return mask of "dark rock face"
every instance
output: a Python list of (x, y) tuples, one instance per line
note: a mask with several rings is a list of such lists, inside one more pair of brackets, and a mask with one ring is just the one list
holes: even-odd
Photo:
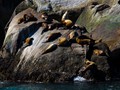
[(5, 35), (4, 26), (5, 28), (5, 26), (9, 20), (15, 8), (22, 0), (11, 0), (7, 1), (5, 0), (1, 0), (0, 3), (0, 11), (1, 15), (0, 20), (0, 37), (1, 35), (0, 42), (0, 46), (1, 48)]
[[(101, 38), (102, 40), (102, 42), (106, 43), (111, 51), (112, 52), (107, 51), (109, 55), (110, 56), (103, 54), (106, 56), (104, 57), (100, 57), (102, 56), (97, 57), (93, 56), (91, 58), (92, 62), (94, 59), (94, 63), (95, 61), (99, 61), (99, 65), (101, 65), (102, 66), (101, 62), (97, 59), (103, 60), (102, 63), (108, 63), (106, 64), (102, 64), (107, 66), (103, 66), (104, 68), (105, 70), (105, 67), (109, 67), (108, 71), (110, 71), (111, 72), (106, 72), (110, 75), (107, 77), (111, 76), (115, 78), (116, 77), (118, 78), (120, 76), (119, 71), (120, 69), (118, 63), (119, 63), (118, 59), (120, 58), (118, 52), (119, 54), (119, 47), (120, 49), (119, 44), (120, 46), (119, 41), (120, 39), (119, 34), (119, 30), (120, 26), (119, 28), (120, 20), (119, 22), (120, 17), (118, 16), (117, 16), (119, 12), (119, 8), (120, 8), (117, 1), (110, 0), (110, 2), (106, 0), (106, 1), (101, 2), (101, 0), (97, 0), (98, 4), (87, 6), (89, 7), (86, 7), (85, 11), (81, 14), (77, 22), (79, 24), (85, 25), (87, 29), (88, 29), (92, 36), (92, 38), (97, 39)], [(99, 6), (101, 10), (99, 12)], [(86, 22), (80, 22), (84, 20)], [(98, 10), (97, 14), (96, 11), (96, 10)], [(106, 3), (107, 5), (106, 7), (105, 5)], [(104, 6), (104, 9), (102, 9), (103, 7)], [(103, 48), (102, 45), (101, 48)], [(117, 17), (112, 17), (115, 16)]]

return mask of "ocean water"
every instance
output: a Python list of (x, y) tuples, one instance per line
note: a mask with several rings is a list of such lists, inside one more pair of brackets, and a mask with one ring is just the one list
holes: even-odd
[(5, 82), (1, 82), (0, 85), (0, 90), (120, 90), (120, 81), (116, 81), (112, 82), (99, 82), (95, 83), (91, 82), (85, 82), (69, 83), (65, 83), (53, 84), (47, 83), (49, 84), (39, 83), (21, 83)]

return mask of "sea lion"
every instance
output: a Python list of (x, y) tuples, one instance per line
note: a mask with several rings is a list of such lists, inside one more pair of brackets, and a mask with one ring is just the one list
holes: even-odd
[(88, 45), (90, 44), (92, 39), (91, 39), (88, 37), (84, 35), (81, 36), (77, 37), (76, 36), (76, 41), (77, 43), (83, 45), (81, 46)]
[(57, 49), (57, 44), (52, 44), (48, 46), (42, 54), (42, 55), (53, 51)]
[(26, 23), (30, 21), (37, 21), (37, 18), (35, 17), (34, 16), (32, 13), (27, 13), (29, 14), (25, 14), (24, 17), (24, 23)]
[(59, 29), (59, 27), (63, 27), (63, 24), (60, 22), (54, 19), (52, 20), (52, 24), (50, 24), (48, 29), (51, 30), (56, 29), (54, 28)]
[(88, 33), (87, 29), (83, 26), (79, 26), (78, 24), (74, 24), (76, 25), (72, 26), (72, 29), (74, 29), (78, 31), (79, 30), (80, 31), (79, 35), (83, 35), (84, 33)]
[(37, 19), (37, 17), (36, 19), (32, 13), (27, 13), (29, 14), (25, 14), (20, 18), (18, 20), (18, 24), (21, 24), (22, 22), (26, 23), (30, 21), (36, 21)]
[(104, 53), (103, 52), (103, 51), (98, 49), (94, 49), (96, 50), (93, 50), (93, 53), (98, 56)]
[(30, 45), (34, 39), (29, 37), (25, 39), (25, 44), (26, 44)]
[(66, 46), (68, 44), (68, 40), (64, 37), (60, 37), (58, 40), (58, 46)]
[(40, 16), (40, 18), (43, 18), (41, 19), (47, 20), (48, 18), (48, 14), (46, 12), (42, 12)]
[(96, 63), (87, 59), (85, 60), (85, 64), (90, 66), (91, 65), (95, 64)]
[(73, 24), (72, 20), (68, 19), (66, 19), (66, 17), (68, 13), (68, 11), (66, 11), (63, 15), (61, 20), (62, 24), (68, 28), (71, 28)]
[(68, 28), (72, 26), (73, 24), (73, 22), (71, 20), (67, 19), (63, 21), (62, 20), (63, 25), (64, 25)]
[(19, 50), (18, 50), (16, 54), (19, 54), (22, 50), (28, 46), (32, 45), (34, 39), (30, 37), (29, 37), (27, 38), (26, 38), (23, 45), (21, 46), (23, 47), (18, 47)]
[(48, 29), (51, 30), (55, 29), (56, 28), (56, 24), (49, 24)]
[(94, 66), (96, 66), (95, 62), (91, 61), (87, 59), (85, 61), (84, 72), (85, 72), (90, 69)]
[(85, 59), (84, 65), (79, 72), (83, 75), (84, 75), (86, 71), (91, 69), (95, 66), (96, 68), (96, 66), (95, 62), (91, 61), (87, 59)]
[(52, 17), (51, 19), (47, 12), (42, 12), (40, 16), (41, 20), (42, 19), (49, 24), (52, 23)]
[(44, 42), (48, 42), (53, 41), (62, 35), (61, 34), (60, 32), (54, 32), (56, 33), (52, 33), (48, 36), (46, 41)]
[(77, 43), (83, 45), (81, 46), (86, 45), (92, 45), (93, 47), (93, 45), (98, 43), (101, 42), (102, 39), (95, 40), (85, 35), (81, 35), (81, 36), (76, 37), (76, 41)]
[(95, 49), (101, 50), (103, 53), (100, 54), (103, 55), (104, 55), (109, 57), (111, 52), (107, 44), (102, 42), (100, 42), (96, 44), (92, 47)]
[(42, 25), (43, 29), (41, 33), (42, 34), (47, 31), (48, 31), (49, 26), (48, 25), (47, 23), (43, 22)]
[(68, 35), (69, 39), (70, 40), (71, 40), (75, 39), (78, 35), (79, 34), (75, 31), (73, 31)]
[(17, 23), (20, 24), (23, 22), (24, 22), (24, 18), (22, 17), (18, 19)]

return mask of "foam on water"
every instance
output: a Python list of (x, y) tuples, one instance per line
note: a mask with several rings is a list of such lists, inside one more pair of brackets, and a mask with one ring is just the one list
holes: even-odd
[(80, 82), (78, 81), (82, 82), (80, 81), (86, 81), (86, 79), (80, 76), (78, 76), (74, 78), (74, 82), (77, 82), (75, 81)]

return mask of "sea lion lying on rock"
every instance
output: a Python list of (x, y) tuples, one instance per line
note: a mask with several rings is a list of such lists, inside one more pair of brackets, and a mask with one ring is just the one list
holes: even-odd
[[(95, 49), (99, 50), (100, 53), (101, 51), (101, 55), (104, 55), (109, 57), (111, 52), (107, 44), (102, 42), (100, 42), (96, 44), (92, 47)], [(98, 51), (97, 52), (98, 54)]]
[(60, 37), (58, 40), (58, 46), (64, 46), (68, 45), (68, 40), (64, 37)]
[(34, 16), (32, 13), (27, 13), (29, 14), (25, 14), (20, 18), (18, 20), (18, 24), (21, 24), (22, 22), (26, 23), (30, 21), (37, 21), (37, 18), (35, 17)]
[(75, 31), (73, 31), (68, 35), (69, 39), (69, 40), (76, 39), (74, 38), (78, 37), (78, 33)]
[(84, 35), (78, 37), (76, 37), (76, 41), (77, 43), (83, 45), (81, 46), (85, 45), (89, 45), (92, 39), (91, 39), (88, 37)]
[(85, 63), (83, 67), (81, 68), (79, 72), (83, 74), (88, 70), (92, 68), (93, 66), (97, 66), (96, 65), (93, 61), (89, 61), (88, 59), (85, 59)]
[(47, 23), (43, 22), (42, 25), (43, 29), (41, 33), (42, 34), (45, 32), (47, 32), (49, 27)]
[(63, 15), (61, 21), (63, 25), (67, 28), (71, 28), (73, 26), (73, 22), (69, 19), (66, 18), (66, 17), (68, 13), (68, 11), (66, 11)]
[(78, 26), (80, 25), (76, 24), (71, 27), (71, 28), (77, 31), (79, 30), (80, 31), (79, 35), (82, 35), (89, 32), (87, 30), (84, 26)]
[(104, 53), (103, 52), (103, 51), (98, 49), (94, 49), (96, 50), (93, 50), (93, 53), (98, 56)]

